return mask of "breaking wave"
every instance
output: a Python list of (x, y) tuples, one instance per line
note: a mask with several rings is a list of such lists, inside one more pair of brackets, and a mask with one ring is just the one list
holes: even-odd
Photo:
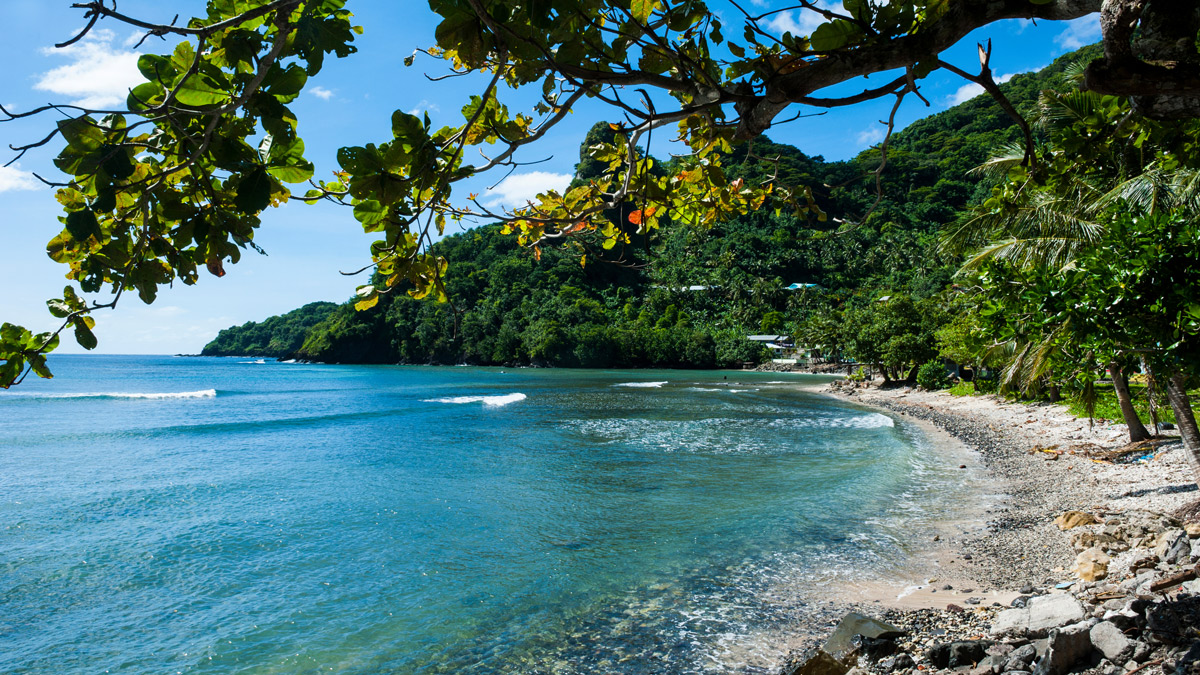
[(433, 399), (426, 399), (425, 402), (447, 403), (454, 404), (481, 403), (486, 406), (499, 407), (524, 400), (527, 398), (526, 394), (518, 392), (504, 395), (482, 396), (468, 396), (448, 397)]
[(47, 394), (19, 394), (21, 398), (40, 399), (129, 399), (152, 400), (215, 398), (217, 394), (216, 388), (196, 391), (186, 392), (148, 393), (132, 392), (91, 392)]
[(641, 388), (660, 388), (669, 382), (665, 381), (654, 381), (652, 382), (632, 382), (620, 383), (613, 385), (618, 387)]

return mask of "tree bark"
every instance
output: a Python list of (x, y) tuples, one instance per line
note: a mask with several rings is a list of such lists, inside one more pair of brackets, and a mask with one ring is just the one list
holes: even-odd
[(1192, 469), (1197, 485), (1200, 485), (1200, 432), (1186, 390), (1186, 378), (1181, 374), (1175, 374), (1166, 381), (1166, 390), (1168, 399), (1175, 414), (1177, 427), (1180, 431), (1188, 464)]
[(1109, 364), (1109, 368), (1118, 401), (1124, 421), (1128, 428), (1131, 443), (1150, 439), (1151, 435), (1141, 421), (1132, 403), (1127, 377), (1122, 368), (1114, 362)]

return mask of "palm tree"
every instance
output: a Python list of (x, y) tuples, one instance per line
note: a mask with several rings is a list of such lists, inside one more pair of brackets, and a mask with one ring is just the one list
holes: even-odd
[[(1090, 92), (1074, 91), (1064, 94), (1043, 91), (1035, 124), (1053, 141), (1039, 143), (1036, 154), (1042, 158), (1042, 167), (1054, 168), (1053, 179), (1039, 183), (1025, 166), (1025, 145), (1016, 143), (1003, 147), (1000, 153), (974, 171), (998, 184), (994, 198), (942, 234), (940, 248), (949, 254), (968, 254), (961, 272), (976, 270), (989, 260), (1004, 261), (1019, 269), (1066, 270), (1080, 253), (1098, 245), (1106, 231), (1105, 222), (1118, 207), (1149, 214), (1179, 210), (1200, 215), (1200, 171), (1161, 165), (1143, 148), (1145, 137), (1136, 142), (1113, 142), (1130, 129), (1130, 113), (1114, 114), (1113, 99)], [(1006, 389), (1016, 386), (1031, 394), (1048, 374), (1067, 324), (1032, 339), (1016, 340), (1002, 347), (1012, 354), (1002, 382)], [(1151, 438), (1132, 405), (1126, 369), (1118, 357), (1107, 362), (1123, 417), (1133, 442)], [(1108, 139), (1090, 139), (1089, 150), (1100, 150), (1089, 162), (1067, 156), (1067, 143), (1053, 143), (1073, 136), (1079, 142), (1077, 125), (1108, 118)], [(1179, 382), (1168, 394), (1185, 439), (1196, 426), (1185, 390)], [(1083, 392), (1090, 413), (1094, 408), (1094, 391)], [(1188, 445), (1200, 451), (1200, 432)]]

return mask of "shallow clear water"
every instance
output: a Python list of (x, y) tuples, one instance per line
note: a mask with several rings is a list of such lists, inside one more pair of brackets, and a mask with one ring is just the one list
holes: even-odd
[(891, 418), (798, 389), (821, 378), (735, 372), (522, 370), (467, 368), (317, 366), (236, 359), (64, 356), (51, 363), (60, 377), (0, 393), (0, 672), (247, 673), (588, 673), (759, 672), (779, 656), (773, 636), (804, 620), (804, 599), (779, 591), (900, 564), (908, 542), (960, 496), (954, 475), (943, 469), (918, 433)]

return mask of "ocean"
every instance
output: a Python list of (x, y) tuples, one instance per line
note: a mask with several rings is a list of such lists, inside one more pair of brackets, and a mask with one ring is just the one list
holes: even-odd
[(968, 490), (919, 430), (903, 420), (811, 392), (828, 377), (772, 373), (307, 365), (256, 359), (86, 355), (52, 357), (55, 380), (28, 382), (0, 395), (0, 673), (762, 673), (784, 656), (781, 637), (803, 625), (822, 587), (885, 574), (903, 563)]

